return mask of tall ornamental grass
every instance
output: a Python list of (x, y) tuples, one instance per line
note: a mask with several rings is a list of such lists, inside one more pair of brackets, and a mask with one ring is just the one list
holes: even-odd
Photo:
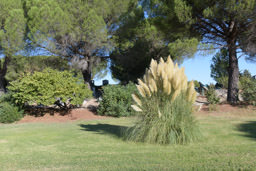
[(137, 88), (139, 93), (131, 95), (135, 104), (131, 107), (137, 112), (138, 120), (136, 124), (125, 132), (125, 138), (128, 140), (151, 143), (164, 144), (183, 144), (198, 140), (200, 133), (194, 118), (192, 115), (192, 105), (195, 101), (196, 97), (196, 93), (193, 82), (188, 82), (185, 74), (184, 73), (184, 68), (179, 68), (177, 64), (175, 65), (169, 56), (166, 62), (161, 58), (159, 63), (154, 60), (151, 61), (150, 68), (146, 70), (146, 72), (142, 80), (139, 78)]

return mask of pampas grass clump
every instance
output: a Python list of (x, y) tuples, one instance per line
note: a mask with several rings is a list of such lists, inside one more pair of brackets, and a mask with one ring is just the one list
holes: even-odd
[(166, 62), (161, 58), (159, 63), (154, 60), (151, 61), (150, 68), (146, 70), (143, 80), (139, 79), (137, 87), (139, 93), (131, 95), (134, 101), (133, 109), (137, 112), (138, 120), (134, 127), (128, 129), (125, 134), (125, 138), (128, 140), (151, 143), (164, 144), (184, 144), (198, 139), (200, 133), (192, 114), (192, 105), (195, 101), (196, 97), (196, 92), (192, 81), (188, 83), (186, 75), (184, 73), (184, 68), (179, 68), (177, 64), (175, 66), (169, 55)]

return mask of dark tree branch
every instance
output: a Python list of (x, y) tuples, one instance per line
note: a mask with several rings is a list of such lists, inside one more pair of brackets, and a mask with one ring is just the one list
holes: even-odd
[[(223, 38), (225, 34), (224, 32), (220, 31), (220, 29), (216, 28), (213, 24), (214, 22), (211, 23), (206, 21), (206, 19), (201, 19), (202, 23), (203, 23), (207, 26), (213, 29), (214, 31), (215, 29), (215, 33), (216, 33)], [(221, 28), (220, 25), (219, 27)]]

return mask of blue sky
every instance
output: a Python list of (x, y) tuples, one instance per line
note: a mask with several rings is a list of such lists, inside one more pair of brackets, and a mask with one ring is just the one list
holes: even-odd
[[(181, 66), (185, 67), (185, 72), (188, 78), (188, 80), (197, 80), (203, 83), (204, 84), (215, 83), (215, 82), (210, 76), (211, 69), (210, 71), (211, 60), (214, 55), (214, 54), (204, 56), (202, 55), (196, 54), (194, 58), (185, 60), (184, 62)], [(239, 70), (243, 72), (246, 68), (247, 69), (251, 72), (252, 75), (256, 75), (256, 63), (247, 62), (244, 57), (241, 57), (239, 60)]]
[[(183, 63), (179, 66), (185, 67), (185, 72), (188, 78), (188, 80), (197, 80), (205, 84), (215, 83), (215, 82), (210, 76), (210, 68), (212, 57), (218, 52), (217, 50), (214, 52), (206, 52), (204, 56), (202, 51), (195, 54), (193, 58), (187, 59), (185, 59)], [(243, 72), (246, 68), (250, 71), (252, 75), (256, 75), (256, 63), (248, 62), (246, 61), (244, 56), (242, 56), (239, 60), (239, 68), (240, 72)], [(95, 81), (95, 85), (102, 85), (102, 80), (106, 79), (109, 80), (110, 85), (111, 84), (117, 84), (118, 82), (112, 78), (112, 76), (111, 72), (109, 68), (110, 66), (110, 62), (108, 65), (108, 71), (107, 75), (103, 78), (99, 79), (94, 79)], [(49, 52), (47, 52), (41, 49), (40, 49), (33, 53), (35, 54), (32, 55), (49, 55)], [(237, 56), (241, 56), (241, 53), (238, 53)], [(0, 58), (2, 57), (1, 55)]]
[[(188, 78), (188, 80), (197, 80), (203, 83), (204, 84), (215, 83), (215, 82), (210, 76), (210, 70), (211, 60), (215, 53), (210, 54), (206, 55), (202, 55), (201, 53), (197, 53), (193, 58), (184, 60), (184, 62), (179, 66), (185, 67), (185, 72)], [(247, 62), (243, 56), (239, 60), (239, 68), (240, 72), (241, 72), (246, 69), (250, 71), (252, 75), (256, 75), (256, 63), (248, 62)], [(110, 85), (111, 84), (115, 84), (119, 83), (115, 80), (113, 80), (110, 69), (108, 67), (108, 73), (104, 78), (100, 79), (95, 79), (95, 85), (102, 85), (102, 80), (106, 79), (109, 80)], [(0, 55), (0, 58), (4, 56)], [(42, 52), (41, 50), (40, 53)]]
[[(210, 70), (211, 61), (212, 57), (217, 53), (207, 54), (209, 55), (203, 55), (199, 53), (198, 53), (192, 58), (184, 60), (184, 62), (179, 66), (185, 67), (185, 72), (188, 78), (188, 80), (197, 80), (203, 83), (204, 84), (216, 83), (210, 76), (211, 71)], [(243, 56), (239, 60), (239, 68), (240, 72), (243, 72), (246, 68), (250, 71), (252, 75), (256, 75), (256, 63), (248, 62), (247, 62)], [(109, 71), (107, 75), (104, 79), (108, 79), (110, 84), (116, 84), (119, 83), (113, 80), (111, 75), (111, 71)], [(102, 85), (102, 79), (96, 79), (95, 82), (96, 85)], [(145, 10), (144, 14), (145, 18), (149, 18)]]
[[(185, 67), (185, 72), (188, 78), (188, 80), (197, 80), (203, 83), (204, 84), (215, 83), (215, 82), (210, 76), (210, 70), (211, 60), (214, 55), (215, 54), (206, 55), (202, 55), (198, 53), (193, 57), (195, 58), (187, 59), (180, 65), (183, 67)], [(248, 69), (251, 73), (252, 75), (256, 75), (256, 63), (247, 62), (244, 57), (241, 57), (239, 60), (239, 70), (242, 71), (246, 69)], [(112, 79), (111, 74), (110, 70), (105, 78), (102, 79), (108, 79), (110, 84), (115, 84), (116, 82)], [(102, 80), (100, 78), (99, 80), (95, 80), (95, 84), (97, 85), (101, 85), (102, 84)]]

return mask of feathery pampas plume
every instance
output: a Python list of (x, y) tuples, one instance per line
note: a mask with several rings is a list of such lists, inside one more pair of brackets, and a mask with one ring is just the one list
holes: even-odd
[(141, 100), (138, 98), (139, 97), (134, 94), (132, 94), (132, 97), (134, 101), (135, 101), (138, 106), (142, 106), (142, 103)]
[[(147, 95), (147, 97), (151, 97), (151, 95), (158, 94), (161, 92), (165, 94), (166, 95), (170, 96), (171, 101), (174, 101), (181, 93), (186, 92), (187, 100), (191, 102), (192, 103), (194, 103), (196, 94), (194, 87), (194, 85), (192, 81), (188, 84), (187, 78), (185, 74), (185, 69), (183, 68), (179, 68), (176, 62), (175, 66), (172, 60), (169, 55), (166, 62), (164, 62), (163, 58), (160, 58), (160, 62), (158, 63), (153, 58), (150, 65), (150, 69), (146, 69), (146, 72), (143, 78), (143, 82), (141, 79), (138, 79), (138, 83), (137, 87), (140, 94), (144, 99)], [(137, 104), (138, 99), (134, 100)]]
[(159, 64), (157, 61), (152, 59), (149, 69), (147, 69), (142, 81), (139, 78), (137, 88), (139, 92), (139, 95), (131, 94), (135, 104), (131, 107), (138, 112), (139, 122), (133, 127), (126, 132), (126, 138), (130, 140), (147, 142), (152, 143), (166, 144), (170, 143), (177, 144), (177, 143), (181, 144), (196, 140), (198, 131), (193, 118), (191, 114), (192, 110), (192, 105), (195, 101), (196, 97), (196, 92), (192, 81), (188, 83), (184, 70), (184, 68), (179, 68), (176, 62), (175, 66), (169, 55), (166, 62), (161, 57)]
[(142, 111), (139, 107), (135, 105), (131, 105), (132, 108), (137, 112), (142, 112)]

